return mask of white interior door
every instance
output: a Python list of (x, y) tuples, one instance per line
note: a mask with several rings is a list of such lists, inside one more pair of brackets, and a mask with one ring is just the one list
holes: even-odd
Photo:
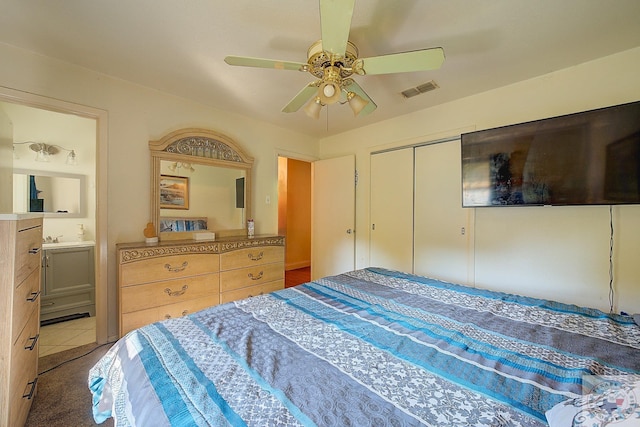
[(317, 161), (312, 164), (312, 246), (311, 279), (338, 274), (355, 269), (355, 156), (351, 155), (337, 158)]
[(472, 218), (472, 209), (462, 209), (461, 204), (461, 179), (460, 140), (417, 147), (415, 151), (415, 204), (414, 267), (415, 273), (456, 283), (473, 284)]
[(407, 272), (413, 272), (413, 206), (414, 184), (414, 151), (412, 147), (371, 155), (371, 177), (370, 208), (371, 221), (370, 230), (370, 266), (382, 267)]

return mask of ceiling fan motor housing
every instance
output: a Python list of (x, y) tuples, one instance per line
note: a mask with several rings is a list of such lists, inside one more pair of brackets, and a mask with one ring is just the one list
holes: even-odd
[(340, 77), (343, 78), (349, 77), (353, 72), (351, 69), (353, 64), (358, 58), (358, 48), (352, 43), (347, 41), (347, 48), (344, 56), (337, 56), (323, 50), (322, 44), (322, 40), (319, 40), (309, 47), (307, 55), (309, 67), (309, 72), (317, 78), (323, 78), (325, 75), (325, 68), (333, 65), (339, 68)]

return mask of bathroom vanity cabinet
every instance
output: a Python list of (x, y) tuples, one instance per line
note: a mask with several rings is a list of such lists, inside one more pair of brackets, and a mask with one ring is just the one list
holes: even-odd
[(42, 323), (55, 319), (87, 313), (91, 316), (95, 316), (95, 281), (94, 258), (94, 242), (73, 242), (48, 248), (45, 243), (42, 258), (42, 292), (40, 316)]

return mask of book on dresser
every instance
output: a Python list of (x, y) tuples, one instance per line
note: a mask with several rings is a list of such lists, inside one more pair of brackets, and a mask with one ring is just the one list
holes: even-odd
[(285, 240), (283, 236), (267, 235), (250, 237), (227, 237), (211, 241), (184, 240), (180, 241), (162, 241), (152, 244), (142, 242), (117, 244), (118, 274), (119, 331), (120, 337), (132, 330), (150, 323), (174, 317), (183, 316), (211, 306), (278, 290), (284, 288), (284, 248)]

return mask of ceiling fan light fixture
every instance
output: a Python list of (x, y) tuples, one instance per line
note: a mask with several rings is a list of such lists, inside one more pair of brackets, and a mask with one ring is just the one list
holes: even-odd
[(354, 114), (356, 117), (370, 102), (366, 100), (359, 95), (354, 92), (348, 92), (347, 97), (348, 103)]
[(339, 84), (335, 82), (331, 81), (324, 81), (320, 86), (318, 90), (318, 96), (323, 105), (327, 105), (335, 103), (339, 101), (341, 94), (341, 90)]
[(323, 106), (319, 96), (313, 99), (304, 107), (304, 111), (307, 116), (315, 119), (319, 119), (321, 110)]
[(327, 66), (324, 70), (324, 75), (318, 90), (318, 96), (323, 105), (327, 105), (335, 103), (340, 101), (341, 93), (341, 86), (342, 80), (339, 67), (333, 66)]
[(336, 90), (334, 85), (332, 84), (325, 84), (323, 88), (323, 92), (324, 96), (330, 98), (335, 94)]

